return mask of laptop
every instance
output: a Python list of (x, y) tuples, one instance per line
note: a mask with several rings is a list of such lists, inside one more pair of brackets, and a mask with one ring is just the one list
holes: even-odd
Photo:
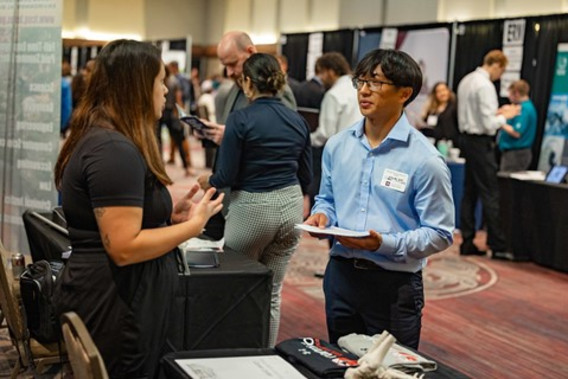
[(546, 176), (545, 181), (549, 183), (555, 183), (557, 184), (566, 183), (566, 177), (568, 173), (568, 166), (558, 165), (553, 165), (549, 171)]

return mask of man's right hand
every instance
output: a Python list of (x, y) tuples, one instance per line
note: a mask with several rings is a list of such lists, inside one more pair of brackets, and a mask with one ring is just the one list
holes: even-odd
[[(324, 229), (327, 225), (328, 221), (328, 219), (326, 215), (322, 213), (316, 213), (305, 220), (304, 224), (319, 227), (320, 229)], [(309, 233), (312, 237), (319, 238), (327, 238), (328, 236), (323, 234), (313, 233)]]
[(503, 115), (506, 119), (510, 119), (514, 117), (519, 115), (521, 111), (521, 109), (520, 105), (514, 104), (508, 104), (501, 106), (498, 110), (497, 114), (499, 114)]
[(214, 123), (207, 120), (201, 119), (202, 122), (208, 126), (199, 132), (195, 132), (194, 135), (199, 139), (208, 139), (220, 146), (223, 138), (224, 137), (225, 125)]

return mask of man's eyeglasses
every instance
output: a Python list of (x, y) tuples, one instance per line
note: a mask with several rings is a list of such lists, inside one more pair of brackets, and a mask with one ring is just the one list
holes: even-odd
[(368, 84), (367, 85), (370, 91), (377, 92), (381, 90), (383, 85), (394, 85), (394, 83), (373, 79), (368, 80), (364, 80), (359, 78), (352, 78), (352, 83), (354, 88), (358, 90), (362, 88), (364, 84)]

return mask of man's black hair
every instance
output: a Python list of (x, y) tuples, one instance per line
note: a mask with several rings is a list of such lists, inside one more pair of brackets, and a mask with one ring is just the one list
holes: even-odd
[(364, 57), (358, 64), (354, 73), (355, 78), (366, 76), (372, 77), (377, 66), (380, 66), (385, 78), (392, 82), (399, 87), (411, 87), (413, 91), (411, 97), (403, 104), (406, 106), (415, 99), (419, 93), (423, 83), (422, 71), (416, 61), (405, 52), (388, 49), (377, 49), (369, 52)]

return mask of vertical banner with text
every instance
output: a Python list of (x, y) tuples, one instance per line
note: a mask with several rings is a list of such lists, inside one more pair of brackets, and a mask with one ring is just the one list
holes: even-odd
[(553, 165), (568, 165), (568, 43), (560, 43), (558, 48), (554, 71), (550, 102), (548, 108), (538, 167), (540, 171), (548, 172)]
[(62, 2), (57, 0), (0, 0), (0, 127), (0, 189), (2, 202), (0, 206), (0, 238), (8, 250), (25, 252), (29, 251), (22, 220), (23, 210), (50, 211), (57, 203), (57, 194), (53, 182), (53, 167), (59, 148), (61, 89), (61, 30)]

